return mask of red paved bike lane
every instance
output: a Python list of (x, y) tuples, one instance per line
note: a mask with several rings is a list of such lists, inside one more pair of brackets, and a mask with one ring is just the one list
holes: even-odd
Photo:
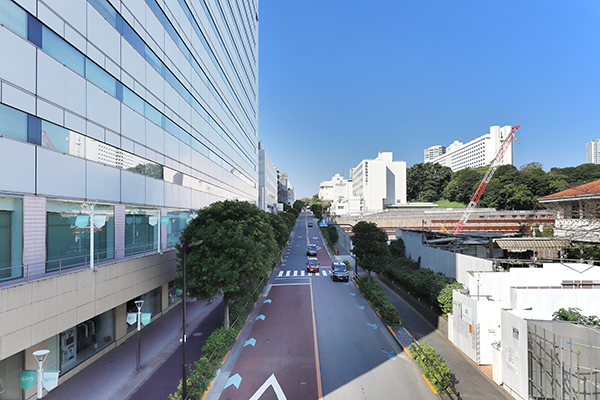
[(261, 308), (261, 314), (255, 320), (245, 345), (232, 368), (229, 380), (219, 399), (224, 400), (234, 399), (238, 400), (295, 399), (319, 399), (321, 395), (320, 375), (318, 367), (314, 318), (312, 300), (311, 285), (309, 283), (290, 285), (273, 285)]

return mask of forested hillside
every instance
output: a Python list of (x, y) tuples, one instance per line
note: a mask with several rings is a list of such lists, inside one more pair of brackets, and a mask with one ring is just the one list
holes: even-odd
[[(477, 206), (494, 208), (501, 210), (524, 210), (538, 208), (537, 198), (600, 179), (600, 164), (583, 164), (576, 167), (552, 168), (548, 172), (544, 171), (541, 164), (534, 162), (522, 166), (518, 169), (511, 165), (499, 166), (479, 202)], [(474, 169), (468, 168), (453, 173), (448, 167), (443, 167), (439, 164), (425, 163), (420, 163), (407, 168), (407, 201), (433, 202), (444, 200), (468, 204), (484, 176), (488, 168), (484, 167)]]

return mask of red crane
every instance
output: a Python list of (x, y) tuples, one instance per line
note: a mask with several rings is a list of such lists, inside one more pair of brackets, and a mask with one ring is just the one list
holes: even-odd
[(477, 204), (484, 191), (503, 158), (509, 146), (514, 138), (514, 134), (520, 126), (514, 126), (508, 136), (504, 141), (495, 157), (492, 161), (484, 177), (469, 204), (461, 219), (452, 231), (453, 234), (458, 234), (466, 223)]

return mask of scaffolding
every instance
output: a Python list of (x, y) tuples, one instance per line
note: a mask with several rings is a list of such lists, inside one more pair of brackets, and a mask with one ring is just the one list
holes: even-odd
[(528, 374), (529, 398), (539, 400), (543, 399), (572, 400), (600, 400), (600, 346), (600, 331), (570, 323), (528, 321)]

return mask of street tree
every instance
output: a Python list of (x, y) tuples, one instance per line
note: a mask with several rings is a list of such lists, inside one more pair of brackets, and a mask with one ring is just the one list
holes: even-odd
[[(207, 208), (200, 210), (197, 215), (181, 233), (180, 242), (177, 246), (178, 272), (177, 282), (180, 288), (182, 282), (183, 252), (187, 251), (187, 287), (188, 295), (207, 302), (223, 295), (225, 328), (229, 328), (229, 303), (241, 297), (249, 290), (251, 281), (267, 276), (271, 269), (276, 264), (278, 257), (278, 246), (270, 217), (253, 204), (247, 202), (229, 201), (216, 202)], [(186, 246), (201, 240), (201, 244), (189, 248)]]
[(353, 226), (353, 247), (352, 252), (356, 255), (358, 264), (364, 269), (368, 271), (370, 276), (371, 272), (379, 273), (385, 271), (390, 261), (390, 251), (387, 242), (387, 235), (385, 231), (372, 222), (361, 221)]

